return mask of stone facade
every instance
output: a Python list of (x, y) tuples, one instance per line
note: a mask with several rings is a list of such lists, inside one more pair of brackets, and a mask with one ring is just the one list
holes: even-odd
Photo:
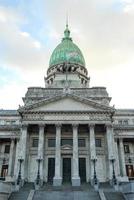
[[(33, 182), (40, 181), (40, 183), (49, 182), (55, 186), (59, 186), (65, 182), (70, 182), (74, 186), (78, 186), (84, 182), (90, 182), (95, 181), (95, 174), (98, 182), (102, 182), (113, 181), (114, 172), (118, 182), (126, 182), (134, 178), (134, 110), (116, 109), (110, 106), (110, 102), (111, 98), (108, 94), (105, 87), (97, 87), (89, 88), (89, 82), (90, 78), (87, 75), (87, 69), (78, 63), (69, 63), (57, 64), (49, 68), (45, 80), (46, 84), (46, 88), (33, 87), (28, 89), (27, 93), (23, 99), (25, 105), (16, 110), (0, 110), (0, 172), (1, 180), (9, 182), (17, 182), (20, 174), (22, 180), (28, 182)], [(65, 39), (71, 42), (69, 36)]]

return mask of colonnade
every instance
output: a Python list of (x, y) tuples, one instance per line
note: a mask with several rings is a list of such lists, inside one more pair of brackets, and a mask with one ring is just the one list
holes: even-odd
[[(78, 142), (78, 128), (79, 124), (72, 124), (73, 139), (72, 162), (72, 185), (75, 186), (79, 186), (80, 184), (79, 169), (79, 163)], [(59, 124), (55, 124), (56, 130), (56, 136), (55, 157), (55, 175), (53, 181), (54, 186), (60, 186), (62, 183), (61, 170), (61, 132), (62, 124), (57, 123)], [(23, 159), (22, 166), (22, 179), (26, 179), (26, 160), (27, 150), (28, 132), (27, 127), (29, 127), (25, 125), (23, 126), (22, 127), (21, 136), (19, 144), (21, 144), (16, 149), (16, 160), (17, 156), (22, 158)], [(111, 160), (117, 158), (115, 157), (114, 146), (114, 142), (113, 129), (112, 124), (106, 124), (106, 136), (108, 155), (108, 162), (109, 180), (113, 179), (112, 178), (112, 164)], [(91, 162), (90, 169), (91, 173), (91, 179), (93, 179), (94, 171), (93, 160), (97, 158), (96, 154), (95, 137), (95, 124), (91, 123), (93, 124), (89, 124), (89, 129), (90, 145), (89, 154)], [(42, 161), (44, 158), (44, 129), (45, 125), (40, 123), (39, 128), (39, 135), (38, 152), (38, 156)], [(122, 176), (126, 176), (125, 161), (124, 153), (123, 142), (122, 140), (119, 140), (119, 145), (121, 160), (121, 166)], [(14, 140), (11, 140), (10, 151), (9, 163), (8, 174), (10, 176), (12, 171), (13, 163), (13, 154), (14, 144), (15, 146)], [(40, 177), (43, 177), (43, 162), (41, 162), (40, 165)], [(14, 172), (14, 174), (17, 167), (17, 161), (15, 161)], [(18, 141), (17, 144), (15, 145), (18, 145)]]

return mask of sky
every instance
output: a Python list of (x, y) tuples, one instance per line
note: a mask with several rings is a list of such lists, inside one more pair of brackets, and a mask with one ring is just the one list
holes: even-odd
[(89, 74), (90, 78), (90, 87), (99, 86), (105, 86), (111, 98), (111, 106), (115, 105), (115, 108), (130, 108), (134, 109), (134, 26), (134, 0), (0, 0), (0, 109), (18, 109), (19, 105), (23, 105), (22, 97), (24, 97), (28, 87), (38, 86), (41, 87), (45, 87), (44, 80), (49, 63), (50, 57), (54, 49), (60, 42), (65, 28), (66, 20), (67, 14), (69, 26), (74, 43), (78, 45), (84, 56)]

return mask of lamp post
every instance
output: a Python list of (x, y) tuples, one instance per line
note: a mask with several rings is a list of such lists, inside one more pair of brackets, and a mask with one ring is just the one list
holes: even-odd
[(113, 170), (113, 175), (112, 180), (113, 178), (113, 184), (116, 185), (117, 183), (117, 179), (116, 179), (114, 166), (115, 160), (114, 158), (111, 159)]
[(95, 159), (92, 159), (94, 167), (94, 176), (93, 177), (94, 183), (96, 186), (98, 182), (96, 172), (96, 165), (97, 159), (93, 158)]
[(21, 166), (23, 161), (22, 157), (18, 159), (19, 163), (19, 171), (17, 181), (17, 185), (19, 185), (21, 181), (22, 177), (21, 179)]
[(40, 164), (42, 160), (41, 157), (39, 158), (37, 158), (38, 166), (37, 176), (36, 180), (36, 184), (39, 185), (40, 181)]

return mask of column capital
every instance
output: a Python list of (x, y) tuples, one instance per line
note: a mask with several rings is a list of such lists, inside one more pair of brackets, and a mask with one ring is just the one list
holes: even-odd
[(123, 138), (120, 137), (119, 140), (119, 142), (123, 142)]
[(113, 128), (113, 124), (109, 122), (110, 123), (107, 123), (105, 124), (106, 128), (110, 129)]
[(58, 123), (56, 124), (55, 125), (56, 128), (61, 128), (62, 126), (62, 124), (60, 123)]
[(78, 128), (79, 124), (74, 124), (76, 123), (72, 124), (73, 129), (74, 128)]
[(46, 124), (42, 123), (40, 123), (38, 124), (39, 128), (45, 128)]
[(96, 127), (95, 126), (95, 123), (89, 123), (88, 125), (89, 129), (92, 128)]
[(25, 124), (25, 123), (21, 125), (22, 130), (23, 129), (27, 129), (28, 128), (28, 124)]
[(15, 142), (15, 139), (17, 138), (11, 138), (10, 141), (11, 139), (11, 143)]

